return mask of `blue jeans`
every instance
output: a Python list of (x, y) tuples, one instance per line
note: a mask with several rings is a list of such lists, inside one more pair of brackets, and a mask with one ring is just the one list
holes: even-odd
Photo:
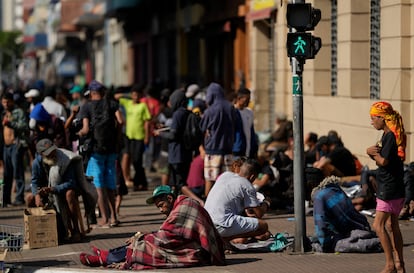
[(14, 178), (16, 182), (16, 192), (15, 203), (24, 203), (24, 192), (25, 188), (24, 171), (24, 163), (23, 159), (25, 150), (26, 149), (19, 144), (14, 144), (10, 145), (4, 145), (3, 152), (4, 172), (4, 176), (3, 180), (4, 184), (3, 193), (3, 207), (7, 207), (7, 204), (11, 204), (11, 192), (13, 180)]

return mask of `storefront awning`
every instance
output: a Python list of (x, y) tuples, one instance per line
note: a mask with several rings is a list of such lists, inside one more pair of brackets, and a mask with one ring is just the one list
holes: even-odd
[(255, 11), (250, 11), (246, 16), (246, 21), (252, 21), (261, 20), (265, 19), (270, 18), (271, 14), (276, 11), (276, 8), (274, 7), (269, 7), (271, 8), (267, 8)]
[(142, 0), (106, 0), (106, 12), (105, 16), (108, 17), (122, 17), (122, 15), (126, 13), (131, 12), (141, 4)]
[(103, 15), (101, 15), (90, 13), (87, 13), (83, 14), (74, 20), (74, 24), (80, 27), (86, 27), (95, 29), (99, 29), (103, 27), (104, 25), (104, 19)]
[(250, 10), (246, 16), (246, 21), (250, 21), (261, 20), (265, 19), (270, 18), (271, 14), (276, 10), (276, 5), (275, 0), (251, 0), (250, 4)]

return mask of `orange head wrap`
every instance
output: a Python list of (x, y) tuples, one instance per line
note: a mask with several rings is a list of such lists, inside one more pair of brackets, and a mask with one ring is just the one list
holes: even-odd
[(406, 136), (401, 115), (396, 111), (393, 108), (390, 103), (383, 101), (379, 101), (381, 102), (376, 102), (371, 106), (370, 113), (371, 116), (378, 116), (384, 118), (385, 123), (388, 128), (393, 132), (395, 136), (398, 149), (398, 154), (403, 161), (405, 160)]

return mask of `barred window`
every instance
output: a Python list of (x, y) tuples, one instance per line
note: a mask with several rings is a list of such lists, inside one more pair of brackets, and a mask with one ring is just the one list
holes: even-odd
[(371, 3), (370, 28), (370, 99), (380, 99), (380, 12), (380, 0), (371, 0), (370, 5)]
[(337, 0), (332, 0), (331, 7), (331, 96), (336, 96), (337, 94)]

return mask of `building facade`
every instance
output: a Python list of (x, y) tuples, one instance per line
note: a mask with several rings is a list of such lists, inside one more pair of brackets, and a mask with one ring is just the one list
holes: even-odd
[[(191, 0), (94, 0), (54, 0), (49, 3), (60, 6), (59, 28), (55, 28), (56, 39), (49, 39), (48, 50), (51, 55), (60, 50), (65, 58), (54, 58), (57, 69), (66, 67), (72, 81), (78, 76), (84, 77), (87, 81), (95, 77), (109, 86), (130, 85), (134, 83), (144, 83), (174, 89), (186, 84), (197, 83), (203, 87), (216, 80), (229, 92), (233, 92), (241, 86), (246, 86), (252, 90), (256, 129), (262, 131), (274, 131), (276, 112), (284, 112), (293, 120), (291, 65), (286, 50), (286, 39), (288, 30), (286, 22), (286, 0), (233, 0), (213, 1)], [(347, 147), (365, 164), (372, 166), (372, 162), (365, 154), (365, 149), (381, 137), (370, 124), (369, 107), (376, 100), (388, 100), (402, 114), (408, 136), (407, 161), (413, 161), (413, 123), (411, 115), (414, 111), (412, 104), (414, 85), (414, 0), (314, 0), (309, 2), (315, 7), (321, 9), (322, 17), (313, 34), (322, 38), (322, 47), (315, 59), (306, 61), (303, 76), (303, 102), (304, 132), (313, 131), (323, 136), (330, 130), (337, 130)]]
[[(304, 132), (313, 131), (321, 135), (326, 134), (330, 130), (337, 130), (347, 147), (360, 158), (363, 163), (373, 167), (373, 161), (366, 156), (365, 149), (380, 139), (381, 133), (375, 130), (370, 124), (369, 109), (372, 103), (379, 100), (389, 101), (402, 115), (408, 138), (407, 155), (407, 162), (413, 161), (413, 119), (412, 121), (414, 86), (414, 27), (414, 4), (413, 0), (381, 0), (361, 1), (316, 0), (311, 3), (322, 11), (322, 17), (313, 34), (322, 38), (322, 47), (315, 59), (306, 61), (303, 76), (303, 100)], [(286, 56), (286, 4), (277, 12), (275, 45), (276, 49), (275, 105), (275, 109), (285, 111), (293, 120), (292, 97), (292, 84), (289, 60)]]

